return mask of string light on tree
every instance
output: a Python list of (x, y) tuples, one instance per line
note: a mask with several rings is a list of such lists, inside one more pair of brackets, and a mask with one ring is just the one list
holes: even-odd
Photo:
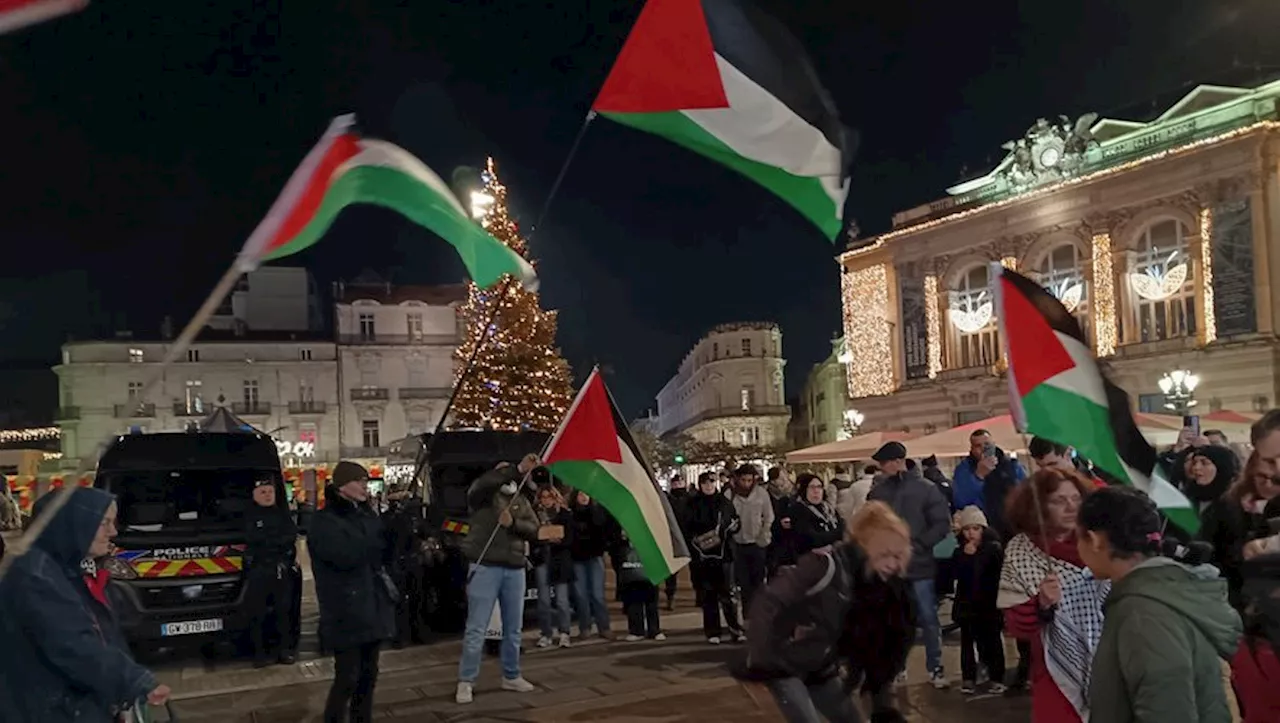
[(44, 441), (60, 438), (60, 427), (38, 427), (36, 428), (28, 428), (4, 430), (0, 430), (0, 443), (10, 443)]
[(850, 398), (857, 398), (888, 394), (894, 392), (893, 355), (889, 317), (887, 268), (885, 264), (878, 264), (861, 269), (846, 271), (842, 276), (842, 292), (845, 339), (856, 340), (857, 350), (847, 365), (847, 375)]
[[(455, 427), (519, 431), (523, 430), (552, 431), (560, 421), (573, 398), (570, 369), (555, 346), (557, 313), (540, 309), (538, 293), (526, 291), (518, 283), (507, 276), (487, 290), (470, 283), (468, 299), (459, 312), (467, 336), (456, 352), (459, 387), (453, 410)], [(490, 158), (481, 177), (485, 187), (470, 194), (472, 214), (490, 233), (528, 260), (528, 247), (507, 207), (507, 190), (498, 179), (494, 161)], [(463, 380), (460, 375), (477, 344), (482, 344), (472, 372)]]

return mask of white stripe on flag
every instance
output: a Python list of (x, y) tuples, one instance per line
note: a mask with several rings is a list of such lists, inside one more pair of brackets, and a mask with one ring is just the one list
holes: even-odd
[(1070, 335), (1055, 331), (1055, 336), (1067, 352), (1075, 366), (1048, 379), (1043, 383), (1082, 397), (1105, 409), (1109, 406), (1103, 377), (1098, 368), (1094, 357), (1089, 348)]
[[(681, 568), (684, 564), (678, 564), (674, 551), (672, 537), (673, 531), (668, 529), (667, 518), (660, 494), (647, 470), (623, 440), (619, 437), (618, 442), (622, 460), (620, 464), (603, 461), (597, 463), (625, 488), (635, 501), (644, 519), (654, 534), (655, 541), (669, 568), (673, 572)], [(686, 564), (689, 558), (681, 558)]]

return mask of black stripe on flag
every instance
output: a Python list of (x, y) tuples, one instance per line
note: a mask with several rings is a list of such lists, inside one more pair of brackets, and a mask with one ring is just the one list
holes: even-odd
[(857, 134), (842, 124), (832, 98), (820, 81), (803, 46), (786, 27), (751, 4), (749, 0), (701, 0), (715, 52), (823, 134), (832, 146), (841, 150), (843, 169), (850, 169), (857, 144)]
[(674, 557), (690, 557), (690, 553), (668, 497), (657, 481), (650, 461), (646, 459), (636, 443), (625, 420), (608, 387), (602, 380), (602, 384), (609, 399), (614, 426), (618, 437), (629, 449), (636, 459), (640, 461), (661, 500), (670, 533)]
[[(1095, 358), (1093, 362), (1093, 369), (1103, 381), (1108, 407), (1109, 422), (1117, 453), (1124, 463), (1139, 473), (1150, 476), (1155, 468), (1157, 457), (1156, 452), (1141, 432), (1133, 415), (1129, 396), (1123, 389), (1111, 382)], [(1056, 297), (1038, 283), (1012, 270), (1002, 269), (1001, 274), (1037, 311), (1054, 331), (1074, 338), (1087, 348), (1092, 348), (1076, 319)], [(1018, 333), (1016, 328), (1005, 333)], [(1060, 440), (1050, 440), (1063, 444)]]

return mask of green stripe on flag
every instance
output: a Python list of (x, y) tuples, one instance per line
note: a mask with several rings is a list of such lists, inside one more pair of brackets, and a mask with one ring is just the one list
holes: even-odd
[(676, 531), (668, 530), (665, 518), (656, 522), (663, 529), (654, 529), (654, 525), (646, 519), (632, 492), (595, 461), (558, 461), (548, 466), (550, 472), (570, 487), (584, 492), (604, 506), (627, 534), (641, 561), (648, 579), (656, 585), (672, 575), (671, 565), (659, 546), (656, 535), (671, 535)]
[(776, 167), (743, 157), (682, 113), (677, 111), (658, 113), (601, 113), (611, 120), (664, 138), (731, 168), (748, 177), (780, 197), (821, 229), (828, 239), (834, 240), (838, 237), (843, 225), (840, 215), (843, 211), (835, 203), (817, 178), (797, 176)]
[(315, 244), (328, 230), (336, 217), (347, 206), (358, 203), (374, 204), (396, 211), (412, 221), (433, 231), (455, 248), (474, 282), (481, 287), (490, 287), (506, 273), (521, 279), (522, 267), (516, 252), (491, 235), (471, 219), (459, 214), (454, 205), (417, 179), (394, 168), (383, 166), (355, 166), (339, 173), (328, 190), (319, 209), (303, 229), (286, 244), (272, 251), (264, 260), (276, 259), (296, 253)]
[(1133, 471), (1120, 458), (1110, 420), (1110, 410), (1073, 391), (1042, 383), (1030, 390), (1021, 400), (1026, 422), (1026, 433), (1074, 448), (1084, 457), (1113, 477), (1139, 489), (1151, 496), (1171, 522), (1190, 533), (1199, 532), (1199, 519), (1190, 501), (1179, 491), (1162, 479), (1135, 478)]

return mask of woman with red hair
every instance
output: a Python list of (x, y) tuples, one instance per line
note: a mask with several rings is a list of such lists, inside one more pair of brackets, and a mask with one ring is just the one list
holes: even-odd
[(1007, 544), (997, 605), (1004, 610), (1006, 633), (1031, 645), (1031, 667), (1032, 723), (1080, 723), (1087, 720), (1090, 664), (1102, 632), (1103, 606), (1110, 584), (1092, 579), (1077, 549), (1076, 517), (1083, 499), (1095, 488), (1092, 482), (1076, 471), (1057, 468), (1042, 468), (1010, 495), (1006, 507), (1006, 519), (1014, 535)]

